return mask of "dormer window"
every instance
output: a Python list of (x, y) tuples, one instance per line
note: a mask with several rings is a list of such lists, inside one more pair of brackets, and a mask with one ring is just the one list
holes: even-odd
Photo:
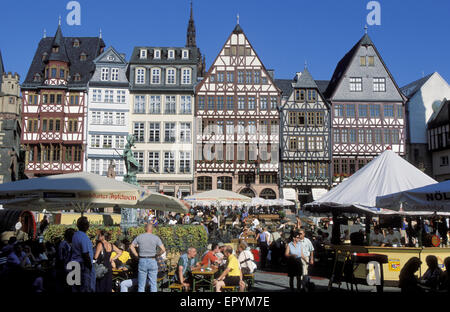
[(41, 75), (38, 73), (37, 72), (34, 76), (33, 81), (37, 82), (41, 81)]
[(175, 51), (173, 50), (168, 50), (168, 59), (174, 59), (175, 57)]
[(85, 61), (87, 58), (87, 54), (83, 52), (80, 54), (80, 61)]
[(140, 58), (143, 59), (147, 58), (147, 50), (145, 49), (141, 49), (140, 52)]
[(159, 50), (154, 50), (154, 59), (160, 59), (161, 57), (161, 51)]
[(182, 53), (182, 58), (184, 59), (188, 59), (189, 57), (189, 50), (183, 50)]
[(73, 42), (73, 47), (77, 47), (76, 48), (80, 46), (80, 41), (77, 39), (76, 38)]
[(42, 61), (45, 61), (47, 59), (48, 55), (47, 51), (46, 53), (45, 51), (42, 55)]
[(59, 51), (59, 47), (55, 46), (57, 47), (53, 47), (52, 50), (53, 53), (58, 53)]
[(79, 73), (76, 73), (74, 76), (74, 81), (80, 81), (81, 79), (81, 77)]

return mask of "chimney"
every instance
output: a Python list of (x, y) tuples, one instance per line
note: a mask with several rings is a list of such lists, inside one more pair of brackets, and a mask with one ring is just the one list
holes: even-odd
[(301, 76), (302, 73), (300, 72), (296, 72), (296, 74), (294, 78), (294, 81), (298, 81)]

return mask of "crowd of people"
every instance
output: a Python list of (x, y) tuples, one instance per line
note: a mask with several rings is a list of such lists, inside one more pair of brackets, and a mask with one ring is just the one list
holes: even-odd
[[(283, 216), (273, 222), (267, 222), (263, 215), (276, 213), (275, 208), (259, 207), (228, 207), (224, 208), (206, 207), (193, 207), (187, 214), (148, 212), (145, 216), (145, 233), (138, 236), (131, 243), (127, 240), (112, 242), (110, 232), (99, 231), (94, 245), (86, 233), (90, 226), (87, 217), (80, 217), (77, 222), (78, 231), (70, 227), (65, 231), (63, 240), (54, 244), (37, 240), (18, 241), (16, 237), (11, 237), (8, 243), (1, 247), (0, 259), (5, 259), (0, 274), (3, 281), (2, 286), (11, 289), (19, 289), (26, 282), (30, 291), (66, 292), (157, 291), (157, 279), (168, 274), (170, 269), (166, 259), (166, 249), (160, 238), (153, 234), (153, 228), (160, 225), (195, 224), (204, 226), (209, 244), (206, 251), (191, 247), (182, 254), (175, 266), (174, 282), (181, 284), (184, 290), (192, 290), (192, 271), (204, 268), (217, 269), (213, 284), (215, 291), (222, 291), (224, 286), (233, 286), (242, 291), (248, 286), (243, 276), (253, 273), (257, 270), (287, 271), (289, 278), (289, 286), (292, 291), (310, 291), (315, 288), (309, 277), (311, 270), (327, 258), (325, 246), (332, 243), (331, 219), (322, 219), (317, 223), (305, 222), (297, 215), (294, 222)], [(423, 236), (439, 233), (443, 244), (447, 245), (445, 219), (438, 218), (431, 221), (413, 224), (404, 219), (401, 228), (387, 227), (383, 229), (374, 221), (368, 241), (369, 245), (397, 247), (414, 245), (420, 228)], [(413, 278), (420, 261), (412, 260), (404, 265), (400, 278), (400, 286), (403, 292), (422, 289), (440, 290), (448, 288), (448, 273), (449, 258), (445, 259), (446, 272), (433, 265), (436, 261), (428, 257), (426, 261), (430, 268), (419, 280)], [(358, 218), (353, 221), (353, 227), (345, 228), (338, 239), (340, 244), (367, 245), (364, 223)], [(125, 276), (120, 284), (113, 284), (113, 269), (124, 268)], [(79, 264), (79, 280), (71, 273), (75, 267), (67, 265), (74, 262)], [(40, 225), (40, 231), (44, 232), (49, 223), (46, 217)]]

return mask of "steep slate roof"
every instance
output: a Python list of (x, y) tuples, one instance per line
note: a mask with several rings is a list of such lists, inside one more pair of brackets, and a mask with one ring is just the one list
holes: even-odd
[[(130, 58), (129, 64), (150, 64), (171, 65), (196, 64), (198, 63), (199, 49), (196, 47), (164, 47), (142, 46), (134, 47), (132, 54)], [(161, 50), (161, 59), (153, 59), (153, 50)], [(147, 58), (143, 59), (140, 58), (140, 49), (147, 49)], [(168, 50), (175, 50), (175, 59), (168, 59)], [(182, 59), (182, 50), (189, 50), (189, 59)]]
[(318, 88), (322, 94), (324, 94), (330, 82), (329, 80), (315, 80), (315, 84), (316, 83)]
[(298, 79), (296, 79), (296, 82), (295, 82), (293, 87), (296, 88), (317, 88), (318, 90), (318, 87), (315, 81), (307, 69), (308, 68), (305, 68)]
[(347, 52), (343, 58), (339, 61), (333, 74), (329, 84), (324, 94), (327, 99), (331, 98), (339, 85), (344, 75), (354, 58), (360, 46), (372, 46), (385, 69), (401, 96), (404, 97), (403, 93), (401, 91), (383, 60), (376, 47), (367, 33), (365, 33), (361, 39), (353, 46), (351, 50)]
[[(42, 57), (45, 52), (49, 55), (48, 59), (53, 58), (57, 59), (61, 57), (66, 57), (69, 64), (69, 74), (71, 78), (68, 82), (68, 88), (81, 87), (85, 87), (90, 79), (95, 69), (93, 61), (100, 53), (101, 48), (106, 47), (103, 39), (96, 37), (63, 37), (59, 26), (54, 38), (50, 37), (42, 38), (39, 43), (28, 72), (23, 84), (21, 88), (35, 88), (43, 85), (43, 79), (39, 82), (34, 82), (34, 76), (37, 72), (43, 77), (45, 77), (44, 73), (47, 60), (43, 61)], [(59, 43), (60, 47), (59, 53), (52, 55), (52, 46)], [(79, 47), (73, 47), (73, 42), (78, 39), (80, 43)], [(86, 60), (81, 62), (80, 57), (82, 53), (86, 53)], [(74, 81), (74, 74), (80, 74), (80, 81)], [(64, 55), (62, 51), (65, 51)]]
[(416, 94), (419, 90), (428, 80), (434, 73), (432, 73), (422, 78), (412, 82), (408, 84), (401, 88), (401, 90), (406, 97), (411, 98)]
[(292, 84), (294, 81), (291, 79), (275, 79), (274, 82), (277, 87), (282, 91), (282, 97), (289, 97), (292, 92), (293, 89)]
[(450, 100), (448, 100), (444, 99), (443, 103), (440, 106), (439, 111), (434, 114), (434, 117), (431, 117), (427, 125), (428, 129), (437, 127), (443, 125), (449, 124), (450, 119), (449, 110)]

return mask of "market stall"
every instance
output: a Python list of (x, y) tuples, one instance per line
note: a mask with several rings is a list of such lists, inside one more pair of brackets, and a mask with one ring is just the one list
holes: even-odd
[[(390, 216), (395, 215), (413, 217), (430, 215), (429, 211), (418, 211), (412, 212), (398, 211), (377, 207), (376, 202), (376, 197), (396, 193), (437, 183), (436, 181), (390, 150), (387, 150), (381, 154), (361, 169), (317, 200), (303, 206), (305, 212), (315, 215), (332, 215), (335, 222), (340, 215), (366, 215), (366, 236), (370, 237), (370, 227), (368, 220), (375, 216)], [(340, 245), (340, 231), (334, 222), (333, 231), (334, 243), (331, 247), (334, 252), (349, 256), (355, 253), (373, 253), (386, 255), (389, 263), (383, 264), (385, 282), (398, 283), (398, 275), (404, 263), (414, 255), (422, 259), (424, 255), (437, 250), (425, 248), (356, 246)], [(443, 265), (442, 259), (450, 255), (450, 248), (439, 248), (439, 265)], [(359, 265), (354, 274), (366, 276), (370, 273), (366, 265)], [(437, 214), (446, 215), (446, 213), (438, 210)]]

